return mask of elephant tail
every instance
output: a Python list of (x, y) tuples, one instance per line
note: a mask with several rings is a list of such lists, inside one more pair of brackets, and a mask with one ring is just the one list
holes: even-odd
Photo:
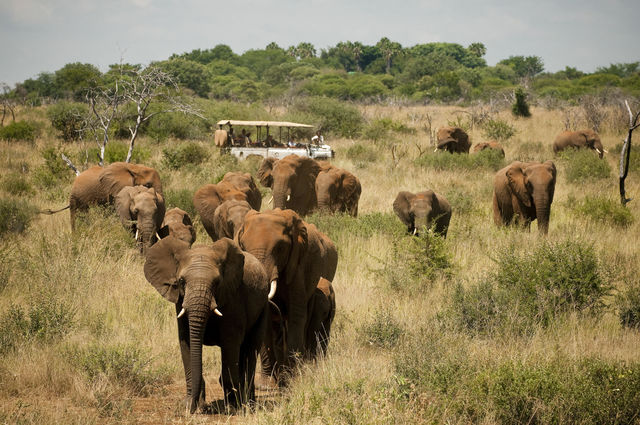
[(39, 211), (40, 214), (43, 214), (52, 215), (70, 208), (70, 204), (58, 210), (54, 210), (48, 209)]

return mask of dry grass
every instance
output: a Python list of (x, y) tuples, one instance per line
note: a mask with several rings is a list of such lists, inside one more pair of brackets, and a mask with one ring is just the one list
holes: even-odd
[[(609, 361), (637, 362), (640, 333), (620, 327), (613, 296), (607, 299), (609, 306), (599, 320), (570, 314), (559, 319), (555, 325), (526, 335), (495, 334), (476, 336), (440, 323), (455, 284), (471, 285), (494, 266), (495, 250), (513, 244), (533, 247), (539, 240), (535, 223), (530, 233), (493, 226), (491, 204), (493, 170), (481, 168), (438, 171), (413, 165), (419, 151), (414, 145), (428, 146), (425, 116), (431, 115), (434, 130), (457, 118), (468, 119), (459, 107), (413, 107), (363, 106), (366, 119), (390, 118), (416, 129), (416, 134), (396, 138), (406, 154), (396, 164), (386, 143), (342, 139), (329, 142), (338, 153), (335, 164), (353, 171), (363, 183), (359, 212), (361, 216), (376, 213), (392, 214), (392, 203), (399, 190), (416, 191), (431, 188), (444, 194), (454, 191), (466, 203), (464, 210), (454, 210), (446, 246), (453, 256), (453, 277), (441, 277), (419, 293), (394, 290), (375, 272), (390, 253), (392, 236), (373, 229), (372, 236), (340, 235), (336, 239), (340, 256), (335, 282), (338, 309), (328, 357), (313, 365), (305, 366), (300, 377), (279, 395), (261, 394), (258, 411), (234, 416), (185, 416), (180, 405), (184, 390), (173, 309), (145, 280), (142, 271), (143, 260), (116, 219), (107, 214), (93, 211), (76, 236), (70, 233), (67, 213), (37, 217), (24, 234), (1, 236), (0, 317), (6, 320), (17, 305), (26, 312), (51, 299), (70, 311), (71, 321), (49, 335), (45, 324), (43, 336), (16, 335), (13, 348), (0, 351), (0, 423), (209, 423), (213, 421), (239, 423), (369, 423), (496, 422), (495, 409), (488, 403), (484, 415), (468, 418), (447, 409), (447, 401), (434, 391), (419, 391), (397, 373), (394, 364), (407, 342), (421, 333), (439, 332), (439, 340), (422, 340), (425, 348), (444, 343), (446, 356), (466, 356), (472, 364), (489, 366), (509, 362), (537, 365), (563, 358), (573, 361), (593, 357)], [(619, 290), (634, 283), (634, 270), (640, 257), (638, 220), (626, 228), (610, 226), (575, 214), (570, 201), (589, 195), (617, 199), (617, 156), (609, 154), (606, 158), (614, 171), (609, 179), (570, 183), (565, 179), (563, 162), (557, 161), (558, 177), (548, 239), (555, 242), (570, 239), (593, 245), (612, 284)], [(551, 142), (564, 127), (562, 111), (533, 108), (531, 119), (514, 119), (508, 110), (494, 114), (517, 129), (516, 135), (504, 144), (507, 160), (552, 159)], [(138, 144), (152, 152), (148, 165), (160, 169), (165, 191), (194, 190), (234, 165), (222, 160), (207, 141), (211, 156), (202, 166), (172, 171), (162, 165), (162, 147), (144, 139)], [(0, 142), (0, 167), (32, 181), (35, 170), (43, 164), (40, 150), (60, 144), (46, 131), (35, 145)], [(386, 310), (404, 333), (392, 348), (379, 348), (363, 342), (362, 327)], [(71, 186), (67, 181), (58, 187), (23, 196), (40, 209), (62, 207)], [(217, 381), (219, 366), (218, 349), (207, 349), (204, 368), (210, 400), (220, 396)], [(355, 143), (370, 144), (378, 160), (358, 165), (347, 158), (346, 150)], [(111, 352), (113, 369), (103, 369), (88, 357), (74, 360), (73, 352)], [(634, 197), (640, 192), (640, 176), (632, 173), (627, 181), (627, 192)], [(622, 135), (606, 132), (602, 136), (604, 147), (611, 151)], [(484, 141), (480, 126), (469, 131), (473, 143)], [(634, 217), (640, 215), (640, 205), (635, 201), (628, 206)], [(44, 119), (40, 111), (21, 111), (32, 119)], [(209, 239), (197, 220), (199, 243)], [(13, 199), (1, 186), (0, 197)], [(72, 145), (61, 146), (72, 153), (79, 148)]]

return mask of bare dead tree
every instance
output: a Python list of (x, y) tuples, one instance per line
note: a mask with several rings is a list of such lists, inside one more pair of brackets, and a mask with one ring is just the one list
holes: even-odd
[(398, 144), (394, 143), (391, 147), (391, 168), (394, 169), (396, 168), (401, 160), (406, 157), (407, 153), (406, 149), (398, 148)]
[(632, 133), (640, 124), (639, 120), (640, 116), (640, 110), (634, 115), (631, 110), (628, 101), (625, 100), (625, 104), (629, 115), (629, 126), (627, 136), (624, 142), (621, 150), (620, 165), (620, 178), (619, 183), (621, 202), (624, 207), (633, 198), (626, 198), (625, 185), (625, 180), (628, 174), (630, 157)]
[(0, 120), (0, 127), (4, 125), (4, 121), (8, 111), (10, 112), (12, 117), (12, 122), (15, 122), (15, 101), (10, 95), (10, 91), (11, 93), (10, 87), (4, 82), (0, 84), (2, 92), (0, 96), (0, 100), (2, 104), (3, 111), (2, 112), (2, 117)]
[(91, 116), (85, 119), (85, 130), (91, 130), (94, 135), (100, 151), (99, 158), (99, 165), (104, 166), (104, 160), (105, 150), (109, 140), (109, 131), (112, 123), (119, 112), (120, 108), (124, 101), (124, 96), (120, 89), (118, 79), (115, 80), (114, 87), (103, 88), (105, 87), (100, 87), (89, 90), (86, 95), (86, 99), (89, 105)]
[(583, 115), (588, 126), (595, 131), (599, 132), (602, 123), (607, 116), (607, 112), (602, 101), (598, 97), (586, 95), (580, 98), (580, 101)]
[(575, 110), (570, 107), (561, 108), (563, 118), (563, 122), (565, 130), (568, 131), (576, 130), (577, 128), (578, 114)]

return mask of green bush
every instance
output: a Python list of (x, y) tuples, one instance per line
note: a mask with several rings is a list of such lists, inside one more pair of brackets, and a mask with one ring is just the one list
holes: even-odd
[(472, 155), (462, 153), (430, 152), (422, 155), (415, 160), (415, 164), (420, 167), (424, 167), (437, 170), (441, 170), (466, 169), (470, 170), (479, 169), (487, 169), (496, 171), (504, 167), (505, 161), (500, 151), (492, 149), (486, 149), (476, 154)]
[(375, 235), (386, 234), (384, 235), (401, 236), (406, 230), (404, 226), (393, 213), (385, 213), (375, 212), (370, 214), (360, 215), (356, 218), (346, 214), (314, 214), (305, 218), (307, 222), (314, 224), (324, 233), (334, 241), (345, 240), (351, 239), (355, 237), (364, 238), (370, 238)]
[[(632, 144), (630, 156), (629, 161), (629, 171), (640, 171), (640, 152), (637, 145)], [(616, 155), (617, 160), (619, 161), (620, 155), (622, 148), (622, 143), (618, 143), (611, 151), (611, 153)]]
[(35, 123), (28, 121), (17, 121), (0, 128), (0, 139), (10, 141), (23, 141), (34, 142), (39, 133), (40, 127)]
[(71, 181), (74, 175), (70, 168), (65, 163), (61, 157), (61, 153), (67, 153), (62, 150), (52, 147), (50, 147), (45, 149), (40, 153), (44, 160), (44, 164), (35, 170), (33, 178), (36, 186), (43, 188), (51, 188), (57, 186), (62, 182), (66, 182)]
[(565, 165), (565, 174), (568, 181), (574, 183), (579, 183), (588, 182), (592, 179), (604, 179), (609, 177), (611, 173), (611, 167), (607, 161), (599, 158), (593, 151), (586, 149), (577, 150), (571, 149), (562, 152), (560, 156)]
[(299, 99), (287, 113), (286, 118), (295, 121), (296, 117), (300, 117), (303, 123), (314, 124), (324, 132), (340, 137), (354, 138), (360, 134), (364, 121), (362, 115), (356, 107), (347, 103), (338, 100), (322, 97), (311, 97)]
[(362, 133), (362, 137), (378, 142), (389, 137), (391, 133), (408, 134), (415, 134), (415, 129), (411, 128), (400, 122), (392, 120), (391, 118), (383, 118), (375, 120), (363, 128)]
[(618, 309), (618, 316), (623, 327), (636, 328), (640, 329), (640, 285), (636, 284), (632, 285), (618, 294), (616, 298), (616, 302)]
[[(125, 162), (128, 152), (129, 146), (129, 142), (110, 141), (105, 148), (104, 157), (104, 163), (109, 164), (115, 162)], [(140, 146), (139, 143), (135, 145), (130, 162), (135, 163), (143, 163), (149, 159), (151, 155), (151, 152), (148, 148)], [(100, 151), (99, 147), (92, 147), (87, 150), (86, 156), (91, 160), (97, 159)]]
[(163, 150), (163, 164), (168, 168), (176, 170), (188, 165), (198, 165), (207, 160), (210, 155), (206, 147), (197, 143), (190, 142), (192, 143), (184, 143), (175, 147), (168, 147)]
[(524, 252), (511, 245), (499, 251), (495, 259), (496, 267), (477, 283), (466, 288), (459, 282), (452, 296), (448, 308), (448, 313), (455, 323), (462, 328), (481, 333), (495, 331), (529, 332), (539, 326), (548, 327), (558, 315), (570, 311), (586, 312), (597, 316), (604, 307), (604, 297), (609, 293), (611, 286), (605, 279), (593, 247), (577, 241), (570, 240), (562, 242), (542, 242), (531, 252)]
[(170, 137), (182, 140), (187, 140), (192, 139), (203, 140), (210, 136), (208, 127), (203, 120), (192, 115), (176, 113), (159, 114), (153, 118), (145, 129), (145, 134), (159, 142), (167, 140)]
[(454, 215), (464, 215), (473, 213), (478, 211), (474, 197), (470, 194), (457, 187), (455, 187), (448, 190), (445, 194), (446, 199), (448, 200), (451, 206)]
[(13, 233), (20, 233), (24, 232), (38, 212), (36, 207), (24, 200), (8, 198), (0, 198), (0, 237), (10, 232)]
[(530, 117), (531, 115), (527, 101), (526, 102), (527, 95), (523, 88), (521, 86), (515, 90), (514, 96), (515, 94), (515, 102), (512, 106), (512, 112), (515, 116), (524, 117)]
[(416, 416), (437, 417), (441, 423), (557, 424), (566, 423), (594, 424), (615, 423), (634, 423), (640, 413), (640, 362), (607, 361), (591, 357), (575, 358), (557, 354), (548, 358), (519, 360), (499, 356), (495, 359), (481, 360), (467, 352), (462, 341), (454, 340), (435, 331), (423, 332), (404, 338), (403, 345), (394, 351), (394, 364), (398, 391), (415, 400), (425, 399), (429, 402), (413, 404), (417, 409)]
[(188, 213), (193, 220), (196, 217), (197, 213), (193, 204), (193, 199), (194, 191), (186, 189), (176, 190), (169, 189), (169, 190), (164, 191), (165, 202), (167, 210), (176, 207), (180, 208)]
[(351, 146), (347, 149), (346, 153), (346, 157), (351, 160), (355, 163), (361, 163), (359, 164), (375, 162), (378, 158), (378, 156), (374, 150), (368, 146), (360, 143)]
[(574, 210), (581, 215), (585, 216), (596, 222), (600, 222), (623, 227), (627, 227), (634, 223), (634, 218), (630, 210), (621, 205), (619, 201), (614, 201), (610, 199), (602, 197), (597, 197), (588, 196), (578, 201), (569, 196), (568, 204), (573, 205)]
[(483, 136), (488, 139), (493, 139), (504, 142), (512, 137), (516, 134), (517, 130), (507, 122), (499, 119), (491, 119), (483, 123)]
[(401, 325), (392, 315), (389, 309), (378, 309), (374, 311), (373, 316), (370, 321), (362, 325), (358, 330), (360, 337), (365, 344), (383, 348), (390, 348), (395, 346), (405, 331)]
[(13, 195), (28, 195), (33, 193), (33, 189), (31, 185), (24, 175), (17, 173), (9, 173), (2, 181), (2, 188), (7, 192)]
[(85, 119), (88, 115), (88, 108), (85, 104), (62, 101), (50, 106), (47, 110), (47, 115), (54, 129), (58, 131), (62, 139), (67, 142), (74, 141), (79, 139), (83, 128)]

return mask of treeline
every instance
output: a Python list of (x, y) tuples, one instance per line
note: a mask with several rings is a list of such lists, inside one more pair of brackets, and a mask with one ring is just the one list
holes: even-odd
[[(155, 63), (198, 97), (246, 102), (252, 102), (304, 95), (328, 97), (341, 100), (370, 101), (392, 98), (423, 103), (487, 100), (502, 93), (513, 93), (514, 87), (523, 86), (535, 97), (571, 100), (607, 89), (614, 89), (632, 96), (640, 96), (640, 62), (617, 64), (599, 68), (593, 73), (586, 73), (569, 66), (556, 73), (545, 72), (542, 58), (535, 56), (512, 56), (499, 62), (494, 66), (488, 66), (485, 59), (486, 49), (482, 43), (473, 43), (466, 47), (455, 43), (428, 43), (407, 47), (383, 37), (377, 44), (371, 45), (348, 41), (319, 51), (310, 43), (305, 42), (285, 49), (272, 42), (263, 49), (253, 49), (237, 55), (228, 45), (219, 44), (213, 48), (172, 55), (169, 59)], [(17, 85), (4, 93), (29, 104), (36, 104), (43, 99), (82, 100), (86, 88), (97, 85), (122, 65), (114, 65), (104, 74), (91, 64), (71, 63), (52, 73), (44, 72)]]

